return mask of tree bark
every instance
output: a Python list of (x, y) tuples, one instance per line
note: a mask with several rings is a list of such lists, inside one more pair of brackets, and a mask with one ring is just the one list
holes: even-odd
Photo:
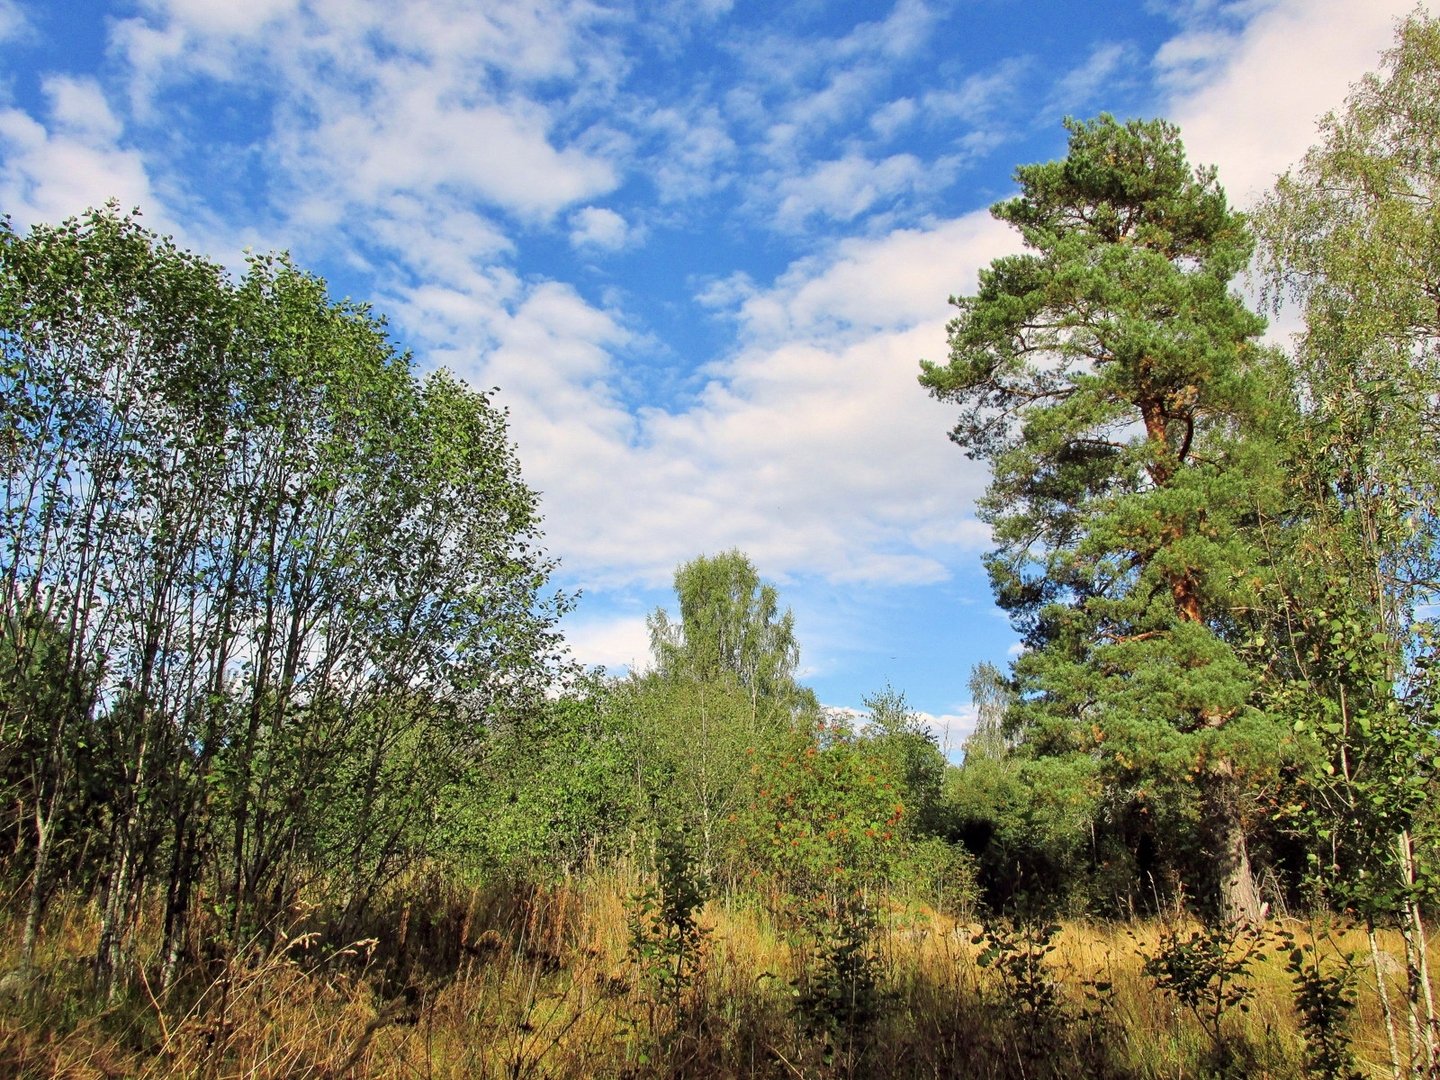
[(1213, 779), (1208, 792), (1211, 842), (1215, 852), (1220, 915), (1227, 922), (1258, 926), (1263, 920), (1263, 909), (1249, 855), (1233, 769), (1228, 761), (1220, 761), (1214, 768)]

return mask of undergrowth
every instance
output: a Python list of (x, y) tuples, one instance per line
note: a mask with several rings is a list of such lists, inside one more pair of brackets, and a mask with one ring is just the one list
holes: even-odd
[(470, 890), (416, 875), (373, 911), (359, 938), (333, 938), (324, 911), (296, 911), (271, 946), (196, 961), (194, 976), (161, 995), (156, 988), (157, 956), (142, 950), (137, 983), (109, 1004), (92, 988), (90, 963), (99, 930), (92, 910), (58, 905), (29, 976), (17, 973), (18, 920), (11, 919), (0, 958), (0, 1050), (0, 1076), (23, 1078), (442, 1078), (615, 1078), (1064, 1077), (1373, 1076), (1386, 1056), (1375, 991), (1346, 957), (1364, 944), (1363, 934), (1331, 929), (1322, 939), (1298, 928), (1261, 934), (1194, 925), (963, 924), (930, 910), (871, 898), (796, 936), (794, 912), (773, 910), (752, 897), (706, 894), (679, 848), (654, 877), (615, 871), (547, 886), (517, 883)]

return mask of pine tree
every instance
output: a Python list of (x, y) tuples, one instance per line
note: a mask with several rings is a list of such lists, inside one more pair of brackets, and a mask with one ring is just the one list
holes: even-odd
[(1111, 785), (1143, 801), (1165, 786), (1195, 784), (1221, 910), (1228, 918), (1255, 919), (1260, 911), (1246, 844), (1247, 797), (1273, 756), (1277, 736), (1264, 716), (1250, 706), (1254, 680), (1237, 647), (1244, 641), (1262, 564), (1250, 528), (1278, 486), (1277, 455), (1266, 433), (1289, 397), (1273, 357), (1255, 342), (1265, 325), (1229, 288), (1253, 244), (1242, 218), (1229, 208), (1212, 169), (1191, 169), (1175, 127), (1162, 121), (1124, 123), (1103, 115), (1092, 122), (1068, 121), (1069, 154), (1062, 160), (1017, 169), (1021, 193), (991, 211), (1020, 230), (1027, 252), (997, 260), (981, 273), (978, 294), (952, 300), (959, 313), (949, 326), (950, 361), (922, 364), (921, 381), (936, 397), (963, 407), (951, 438), (994, 470), (980, 513), (993, 527), (997, 549), (986, 559), (996, 596), (1024, 636), (1028, 651), (1015, 663), (1015, 715), (1030, 753), (1098, 755)]

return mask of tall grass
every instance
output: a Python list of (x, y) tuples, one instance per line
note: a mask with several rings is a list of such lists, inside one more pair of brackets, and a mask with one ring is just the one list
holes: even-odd
[[(1304, 1076), (1307, 1057), (1284, 961), (1269, 948), (1250, 967), (1249, 1012), (1229, 1011), (1221, 1021), (1224, 1055), (1192, 1014), (1143, 973), (1144, 957), (1160, 950), (1165, 925), (1065, 923), (1049, 940), (1037, 970), (1050, 989), (1038, 1006), (996, 967), (976, 963), (996, 931), (913, 905), (874, 905), (875, 1009), (850, 1045), (817, 1036), (796, 1005), (814, 955), (784, 912), (743, 894), (712, 900), (699, 915), (705, 931), (696, 976), (678, 994), (659, 1001), (645, 978), (629, 929), (643, 881), (623, 867), (556, 884), (461, 888), (416, 873), (376, 909), (358, 941), (330, 939), (325, 912), (295, 911), (278, 947), (199, 959), (195, 976), (159, 999), (146, 978), (160, 958), (142, 952), (141, 979), (109, 1006), (91, 987), (89, 965), (99, 931), (94, 910), (59, 904), (45, 931), (33, 976), (0, 979), (0, 1077), (403, 1078), (581, 1078), (1090, 1077)], [(1353, 1051), (1364, 1075), (1389, 1073), (1374, 981), (1363, 984), (1350, 1027)], [(1366, 950), (1365, 934), (1342, 927), (1293, 924), (1297, 940), (1317, 940), (1322, 953)], [(12, 920), (0, 957), (0, 971), (18, 969), (19, 920)], [(1392, 957), (1404, 955), (1398, 937), (1381, 941)], [(154, 917), (147, 917), (146, 943), (158, 949)], [(1396, 958), (1392, 996), (1405, 976)]]

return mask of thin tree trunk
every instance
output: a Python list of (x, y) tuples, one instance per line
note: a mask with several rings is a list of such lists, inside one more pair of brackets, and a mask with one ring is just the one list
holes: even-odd
[(21, 968), (28, 974), (32, 969), (44, 904), (44, 883), (50, 855), (50, 824), (42, 819), (42, 815), (37, 808), (36, 816), (36, 848), (32, 868), (32, 879), (25, 923), (22, 933), (21, 954)]
[(154, 656), (158, 646), (152, 646), (145, 660), (135, 709), (137, 742), (133, 748), (133, 766), (125, 781), (125, 809), (116, 829), (116, 847), (119, 857), (102, 915), (102, 928), (97, 955), (97, 971), (105, 987), (107, 1000), (113, 1001), (130, 972), (133, 955), (133, 933), (145, 876), (139, 863), (140, 802), (148, 785), (150, 708), (148, 700)]
[(1393, 1080), (1403, 1080), (1403, 1076), (1398, 1041), (1395, 1029), (1395, 1021), (1388, 990), (1383, 965), (1373, 922), (1367, 919), (1367, 934), (1371, 957), (1372, 969), (1376, 980), (1377, 992), (1385, 1025)]
[(176, 822), (173, 837), (174, 844), (166, 893), (166, 907), (160, 983), (162, 995), (171, 989), (179, 975), (189, 933), (192, 888), (199, 871), (200, 860), (197, 854), (198, 843), (194, 826), (190, 824), (191, 813), (186, 813)]
[(1429, 1077), (1440, 1077), (1440, 1023), (1438, 1023), (1426, 952), (1427, 939), (1419, 906), (1413, 898), (1416, 876), (1415, 857), (1412, 837), (1407, 829), (1397, 834), (1396, 843), (1402, 873), (1409, 892), (1401, 915), (1400, 926), (1406, 954), (1407, 994), (1412, 1044), (1411, 1052), (1412, 1068), (1424, 1069), (1420, 1074)]

